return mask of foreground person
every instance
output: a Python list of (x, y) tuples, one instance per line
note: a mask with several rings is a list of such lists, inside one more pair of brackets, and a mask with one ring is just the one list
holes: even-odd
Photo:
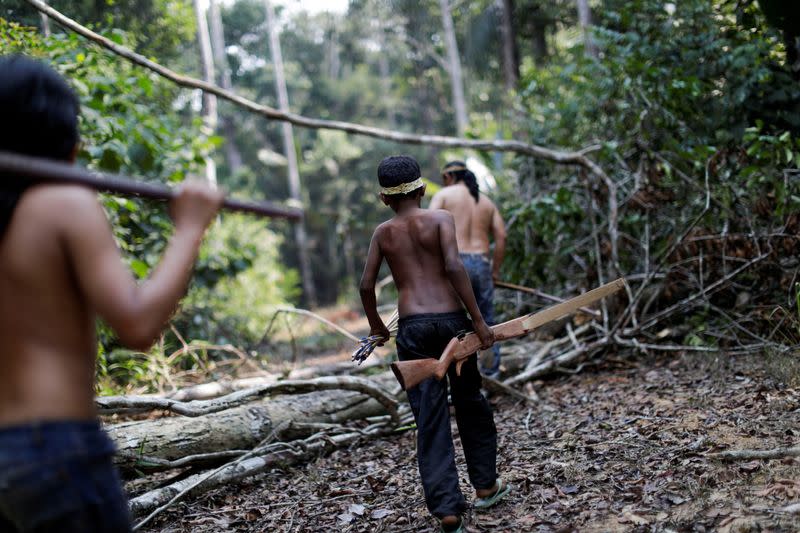
[[(373, 235), (360, 287), (361, 299), (371, 327), (370, 335), (378, 335), (387, 341), (390, 333), (378, 314), (374, 287), (382, 261), (386, 259), (399, 293), (399, 327), (396, 341), (399, 360), (438, 358), (449, 341), (460, 332), (475, 329), (485, 348), (494, 342), (494, 334), (481, 315), (466, 272), (458, 254), (453, 217), (448, 211), (420, 209), (420, 203), (425, 191), (418, 164), (412, 157), (392, 156), (383, 160), (377, 169), (382, 201), (395, 212), (395, 216), (377, 227)], [(407, 392), (418, 429), (418, 465), (428, 510), (441, 521), (442, 532), (463, 531), (462, 515), (466, 509), (466, 501), (460, 490), (451, 432), (447, 394), (448, 380), (439, 381), (429, 378)], [(491, 407), (480, 391), (481, 379), (477, 364), (477, 355), (473, 355), (463, 365), (460, 377), (456, 375), (455, 365), (451, 365), (448, 375), (458, 428), (464, 450), (470, 482), (476, 490), (475, 508), (489, 507), (509, 492), (509, 487), (498, 478), (496, 471), (497, 436)], [(467, 319), (462, 302), (472, 319)]]
[[(76, 185), (29, 185), (11, 176), (0, 175), (0, 394), (0, 532), (130, 532), (127, 500), (112, 462), (114, 446), (100, 426), (94, 406), (94, 383), (96, 351), (95, 322), (98, 315), (114, 330), (124, 345), (145, 351), (161, 331), (185, 292), (203, 233), (222, 203), (222, 194), (198, 183), (186, 183), (170, 206), (175, 230), (161, 261), (148, 280), (138, 285), (123, 262), (104, 212), (94, 191)], [(63, 79), (43, 64), (21, 57), (0, 58), (0, 114), (4, 119), (0, 134), (0, 150), (67, 162), (74, 161), (78, 140), (78, 101)]]

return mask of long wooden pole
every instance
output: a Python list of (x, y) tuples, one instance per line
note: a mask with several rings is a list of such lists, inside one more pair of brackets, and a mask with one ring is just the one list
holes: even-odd
[[(138, 181), (125, 176), (91, 172), (83, 168), (66, 163), (5, 152), (0, 152), (0, 180), (23, 179), (36, 182), (65, 183), (87, 186), (96, 190), (126, 195), (131, 195), (160, 200), (171, 200), (175, 195), (175, 191), (165, 185)], [(303, 217), (303, 211), (299, 209), (281, 207), (267, 202), (256, 202), (227, 198), (223, 201), (223, 208), (232, 211), (244, 212), (261, 216), (299, 220)]]

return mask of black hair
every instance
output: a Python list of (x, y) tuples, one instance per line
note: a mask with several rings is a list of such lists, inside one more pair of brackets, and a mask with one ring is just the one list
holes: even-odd
[[(421, 170), (417, 161), (412, 157), (405, 155), (397, 155), (384, 158), (380, 163), (377, 170), (377, 175), (379, 183), (382, 187), (393, 187), (412, 182), (421, 177)], [(388, 195), (389, 198), (398, 199), (405, 197), (414, 197), (418, 195), (422, 189), (421, 187), (413, 191), (403, 194)]]
[[(474, 198), (477, 204), (479, 201), (479, 186), (475, 174), (466, 168), (465, 162), (460, 161), (451, 161), (446, 164), (443, 170), (444, 173), (452, 174), (457, 182), (460, 181), (466, 185), (470, 193)], [(448, 170), (451, 166), (453, 170)]]
[[(0, 150), (38, 157), (60, 160), (69, 160), (78, 141), (78, 120), (79, 102), (65, 80), (50, 67), (42, 63), (23, 56), (0, 57), (0, 116), (2, 120), (0, 127)], [(27, 186), (25, 182), (0, 175), (0, 238), (5, 232), (17, 203)]]

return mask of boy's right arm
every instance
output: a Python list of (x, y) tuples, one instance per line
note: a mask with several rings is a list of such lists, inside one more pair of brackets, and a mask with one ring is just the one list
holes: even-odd
[[(377, 236), (380, 230), (377, 228), (371, 240), (367, 259), (360, 283), (359, 287), (361, 300), (370, 325), (370, 335), (380, 335), (384, 341), (389, 341), (390, 333), (377, 312), (377, 304), (375, 290), (375, 285), (381, 263), (383, 258)], [(383, 344), (382, 341), (379, 346)]]
[(454, 220), (453, 215), (446, 211), (441, 211), (442, 215), (439, 225), (440, 245), (445, 264), (445, 269), (451, 283), (467, 309), (472, 319), (475, 330), (482, 343), (481, 349), (486, 349), (494, 343), (494, 333), (486, 323), (479, 309), (469, 278), (458, 253)]
[(204, 232), (221, 205), (223, 194), (202, 184), (189, 182), (182, 185), (170, 207), (175, 229), (161, 260), (147, 280), (138, 285), (124, 264), (111, 232), (108, 221), (94, 193), (85, 191), (91, 198), (83, 197), (80, 206), (65, 206), (77, 208), (66, 217), (64, 238), (67, 252), (74, 267), (75, 278), (90, 307), (114, 329), (123, 344), (136, 349), (147, 349), (159, 334), (185, 292)]

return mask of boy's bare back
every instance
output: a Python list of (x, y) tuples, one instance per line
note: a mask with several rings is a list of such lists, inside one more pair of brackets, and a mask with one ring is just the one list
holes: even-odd
[(117, 333), (122, 343), (134, 348), (146, 349), (172, 312), (178, 299), (185, 289), (197, 248), (206, 226), (221, 202), (222, 195), (201, 185), (187, 184), (172, 205), (176, 227), (175, 234), (159, 266), (148, 281), (139, 286), (122, 261), (105, 215), (93, 191), (75, 186), (39, 185), (25, 191), (15, 209), (11, 222), (0, 239), (0, 404), (0, 427), (36, 420), (85, 420), (94, 418), (95, 318), (99, 314)]
[(24, 195), (16, 207), (12, 221), (0, 243), (0, 342), (0, 426), (36, 419), (87, 419), (92, 417), (94, 354), (94, 324), (87, 299), (80, 291), (80, 278), (69, 257), (75, 246), (74, 239), (94, 240), (99, 229), (108, 231), (105, 219), (100, 226), (83, 226), (87, 210), (100, 209), (90, 191), (79, 187), (35, 187)]
[[(399, 294), (398, 310), (401, 317), (413, 314), (447, 312), (461, 310), (461, 305), (458, 295), (453, 287), (446, 270), (446, 255), (458, 253), (455, 243), (453, 217), (448, 212), (441, 210), (430, 211), (418, 208), (403, 215), (399, 215), (376, 228), (373, 246), (378, 246), (381, 254), (386, 258)], [(373, 257), (371, 249), (367, 265)]]

